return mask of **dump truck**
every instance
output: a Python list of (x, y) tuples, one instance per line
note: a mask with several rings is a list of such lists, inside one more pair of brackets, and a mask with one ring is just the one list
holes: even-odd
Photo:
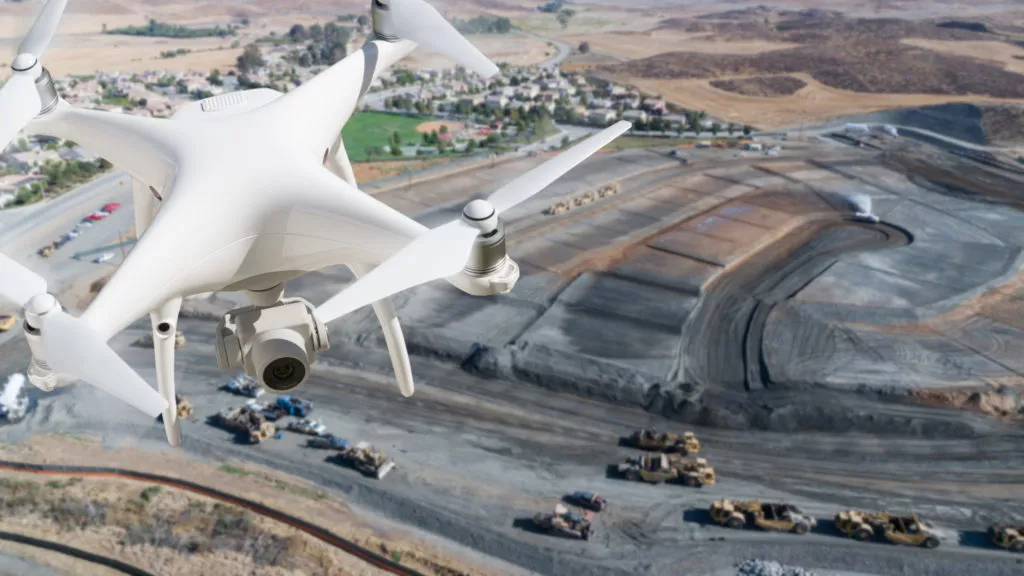
[(701, 487), (705, 485), (713, 485), (716, 481), (716, 475), (714, 469), (708, 465), (704, 458), (686, 459), (673, 455), (651, 452), (639, 457), (628, 458), (625, 462), (618, 466), (619, 473), (632, 481), (641, 481), (657, 484), (662, 482), (681, 481), (687, 486), (696, 487)]
[[(153, 347), (153, 337), (152, 333), (147, 333), (136, 340), (134, 344), (141, 347)], [(185, 335), (181, 332), (176, 330), (175, 339), (175, 350), (185, 345), (187, 341)]]
[(1013, 552), (1024, 553), (1024, 525), (995, 524), (989, 527), (988, 532), (989, 537), (992, 543), (1000, 547), (1005, 548)]
[(571, 511), (563, 505), (558, 504), (553, 513), (539, 513), (533, 517), (533, 524), (540, 529), (555, 535), (584, 540), (589, 540), (592, 533), (592, 526), (590, 521), (579, 514)]
[(273, 436), (277, 432), (274, 424), (268, 421), (258, 412), (253, 410), (247, 406), (229, 407), (217, 413), (217, 422), (222, 426), (228, 429), (233, 430), (247, 437), (248, 441), (253, 444), (259, 443)]
[(353, 446), (349, 446), (341, 450), (333, 457), (333, 461), (338, 464), (354, 468), (364, 475), (382, 479), (395, 467), (395, 463), (384, 452), (377, 449), (365, 442), (360, 442)]
[(714, 521), (721, 525), (737, 529), (750, 524), (767, 531), (775, 531), (792, 532), (798, 534), (805, 534), (817, 525), (816, 519), (804, 513), (795, 506), (789, 504), (775, 503), (765, 503), (758, 501), (735, 501), (726, 499), (713, 502), (709, 510), (710, 515)]
[(701, 446), (693, 432), (689, 431), (679, 434), (661, 432), (651, 429), (645, 429), (634, 432), (627, 440), (628, 445), (646, 450), (666, 452), (678, 452), (684, 455), (694, 454), (700, 451)]
[(896, 544), (919, 546), (931, 549), (940, 546), (940, 538), (933, 528), (921, 520), (914, 513), (907, 516), (894, 515), (888, 512), (867, 512), (850, 510), (838, 513), (835, 517), (834, 522), (837, 529), (846, 536), (862, 541), (866, 541), (880, 535), (890, 542)]

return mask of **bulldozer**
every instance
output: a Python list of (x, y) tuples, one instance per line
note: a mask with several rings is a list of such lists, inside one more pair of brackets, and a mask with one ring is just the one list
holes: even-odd
[(618, 466), (619, 473), (632, 481), (642, 481), (655, 484), (672, 481), (682, 481), (686, 486), (697, 487), (716, 484), (716, 475), (714, 469), (708, 465), (705, 458), (685, 459), (672, 455), (651, 452), (639, 457), (630, 458)]
[(921, 520), (914, 514), (903, 516), (894, 515), (887, 512), (867, 512), (850, 510), (836, 514), (834, 521), (836, 528), (845, 535), (860, 541), (866, 541), (880, 534), (888, 541), (895, 544), (921, 546), (931, 549), (937, 548), (941, 543), (938, 535), (933, 528)]
[(792, 532), (800, 535), (805, 534), (817, 525), (816, 519), (804, 513), (795, 506), (781, 503), (763, 503), (759, 501), (734, 501), (725, 499), (713, 502), (709, 510), (712, 519), (721, 525), (736, 529), (741, 528), (749, 523), (763, 530), (772, 531)]
[(251, 444), (257, 444), (273, 436), (276, 432), (276, 427), (272, 422), (268, 422), (262, 415), (246, 406), (231, 408), (226, 408), (217, 414), (216, 420), (221, 426), (245, 435)]
[(626, 443), (631, 446), (647, 450), (666, 452), (678, 452), (684, 455), (695, 454), (699, 452), (701, 447), (700, 443), (692, 431), (687, 431), (682, 434), (659, 432), (652, 429), (643, 429), (635, 432), (628, 438)]
[(988, 532), (989, 537), (992, 543), (1000, 547), (1005, 548), (1013, 552), (1024, 553), (1024, 526), (1018, 525), (996, 524), (989, 527)]

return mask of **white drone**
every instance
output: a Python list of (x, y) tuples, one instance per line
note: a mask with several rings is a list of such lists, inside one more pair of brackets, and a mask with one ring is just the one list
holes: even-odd
[[(0, 294), (25, 308), (24, 329), (33, 355), (27, 375), (34, 385), (48, 391), (81, 378), (153, 417), (162, 414), (168, 441), (180, 444), (174, 385), (174, 336), (183, 296), (214, 291), (244, 291), (252, 305), (228, 312), (217, 328), (217, 359), (221, 369), (240, 367), (271, 390), (291, 390), (306, 380), (316, 353), (329, 347), (325, 324), (369, 304), (381, 324), (401, 394), (414, 394), (409, 357), (390, 295), (439, 278), (474, 296), (508, 293), (519, 278), (518, 266), (507, 257), (500, 213), (526, 201), (631, 127), (622, 121), (496, 190), (487, 199), (468, 202), (460, 218), (431, 230), (359, 190), (340, 133), (375, 77), (421, 45), (489, 78), (499, 69), (423, 0), (372, 0), (374, 37), (359, 50), (287, 94), (261, 89), (224, 94), (185, 106), (169, 120), (77, 109), (61, 99), (40, 59), (59, 23), (67, 0), (49, 0), (21, 45), (9, 80), (0, 90), (0, 150), (21, 130), (72, 140), (107, 159), (133, 177), (134, 213), (139, 242), (82, 316), (71, 317), (47, 290), (46, 280), (0, 253)], [(106, 341), (148, 312), (152, 320), (158, 392), (109, 347)], [(300, 298), (282, 298), (286, 280), (338, 264), (348, 265), (358, 280), (317, 308)]]

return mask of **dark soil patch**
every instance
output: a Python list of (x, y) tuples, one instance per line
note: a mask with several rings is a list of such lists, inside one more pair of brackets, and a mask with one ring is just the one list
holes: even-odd
[(787, 76), (765, 76), (739, 79), (714, 80), (710, 83), (713, 87), (723, 90), (748, 96), (767, 97), (789, 96), (806, 87), (807, 83), (798, 78)]

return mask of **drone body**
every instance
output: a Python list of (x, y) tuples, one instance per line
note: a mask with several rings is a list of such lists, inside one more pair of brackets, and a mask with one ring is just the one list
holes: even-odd
[[(5, 146), (19, 129), (75, 141), (132, 175), (138, 243), (88, 309), (73, 319), (47, 291), (44, 280), (0, 254), (0, 294), (25, 307), (25, 331), (33, 354), (28, 379), (46, 391), (81, 378), (153, 416), (162, 413), (169, 442), (179, 444), (173, 369), (174, 335), (183, 296), (214, 291), (245, 291), (252, 306), (229, 312), (218, 328), (217, 358), (221, 368), (240, 367), (274, 391), (287, 391), (304, 382), (317, 352), (329, 347), (326, 323), (363, 306), (372, 305), (383, 330), (401, 392), (408, 397), (414, 390), (408, 355), (390, 295), (430, 280), (445, 279), (474, 296), (509, 292), (518, 278), (518, 267), (507, 257), (500, 213), (529, 198), (630, 127), (622, 122), (502, 187), (487, 199), (470, 202), (461, 218), (431, 230), (358, 190), (340, 133), (375, 77), (423, 43), (488, 77), (498, 70), (423, 0), (373, 0), (375, 37), (359, 50), (287, 94), (261, 89), (221, 95), (181, 108), (171, 119), (142, 118), (74, 108), (59, 98), (38, 58), (54, 33), (66, 0), (50, 0), (23, 44), (11, 80), (0, 92), (0, 146)], [(113, 336), (147, 313), (152, 320), (157, 372), (157, 393), (105, 344)], [(355, 283), (318, 308), (301, 299), (283, 298), (285, 282), (306, 273), (343, 263), (358, 276)]]

